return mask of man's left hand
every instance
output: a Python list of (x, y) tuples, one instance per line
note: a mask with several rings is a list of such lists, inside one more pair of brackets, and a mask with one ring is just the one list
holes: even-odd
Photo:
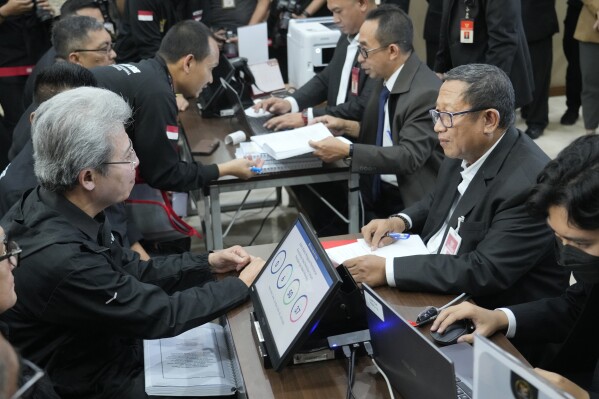
[(289, 114), (282, 115), (269, 119), (264, 125), (266, 128), (275, 130), (276, 131), (296, 128), (304, 126), (304, 122), (301, 113), (291, 113)]
[(386, 273), (385, 266), (386, 262), (385, 258), (374, 255), (365, 255), (344, 261), (343, 263), (351, 274), (356, 282), (361, 283), (365, 283), (372, 287), (382, 286), (386, 284)]
[(237, 245), (217, 252), (210, 253), (208, 259), (210, 265), (211, 265), (213, 272), (218, 273), (225, 273), (233, 271), (239, 271), (251, 261), (251, 257), (241, 246)]
[(349, 156), (349, 144), (345, 143), (338, 139), (334, 137), (328, 137), (318, 141), (314, 141), (310, 140), (309, 143), (310, 146), (315, 149), (314, 154), (325, 162), (330, 163)]

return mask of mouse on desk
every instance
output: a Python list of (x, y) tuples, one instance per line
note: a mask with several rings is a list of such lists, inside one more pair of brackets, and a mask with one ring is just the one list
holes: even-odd
[(475, 329), (473, 324), (470, 319), (462, 319), (464, 320), (459, 320), (452, 324), (448, 326), (442, 334), (435, 332), (430, 332), (432, 338), (434, 342), (442, 346), (449, 345), (457, 343), (458, 338), (463, 335), (472, 333)]

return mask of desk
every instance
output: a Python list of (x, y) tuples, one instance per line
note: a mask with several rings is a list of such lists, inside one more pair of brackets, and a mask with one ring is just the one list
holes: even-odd
[[(328, 399), (345, 397), (347, 386), (347, 360), (341, 359), (287, 367), (279, 373), (263, 369), (258, 356), (250, 330), (249, 312), (252, 306), (249, 302), (231, 311), (227, 315), (248, 398), (268, 399), (272, 398), (301, 399)], [(398, 312), (409, 319), (414, 320), (419, 312), (427, 305), (442, 306), (455, 296), (420, 293), (401, 292), (395, 288), (381, 287), (376, 290), (382, 297), (395, 307)], [(389, 398), (387, 387), (382, 376), (376, 370), (367, 356), (357, 357), (355, 379), (353, 391), (356, 398)], [(245, 248), (253, 255), (260, 256), (266, 260), (275, 247), (275, 243)], [(496, 343), (509, 352), (525, 361), (503, 334), (495, 334), (491, 339)], [(428, 327), (424, 326), (421, 331), (428, 337)]]
[[(219, 249), (223, 248), (220, 193), (248, 190), (262, 188), (272, 188), (295, 185), (300, 185), (336, 181), (347, 181), (349, 186), (348, 206), (349, 214), (349, 233), (355, 233), (359, 232), (358, 211), (358, 174), (350, 173), (348, 165), (341, 161), (330, 164), (325, 164), (322, 168), (291, 171), (272, 174), (259, 175), (248, 180), (243, 180), (230, 176), (223, 177), (210, 183), (204, 190), (204, 220), (207, 245), (208, 250)], [(217, 138), (221, 143), (219, 147), (211, 156), (195, 156), (192, 158), (205, 164), (221, 163), (234, 159), (235, 146), (224, 145), (224, 139), (227, 134), (242, 128), (234, 118), (218, 118), (210, 119), (201, 117), (194, 102), (191, 102), (187, 111), (180, 113), (180, 121), (186, 137), (189, 142), (202, 138)]]

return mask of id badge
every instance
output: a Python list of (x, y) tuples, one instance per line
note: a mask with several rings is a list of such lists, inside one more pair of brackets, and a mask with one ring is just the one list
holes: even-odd
[(456, 230), (452, 227), (450, 227), (444, 243), (442, 248), (440, 254), (456, 255), (458, 251), (461, 244), (462, 239)]
[(460, 43), (468, 44), (472, 44), (473, 43), (474, 25), (474, 21), (470, 19), (462, 19), (460, 22)]
[(352, 67), (351, 74), (351, 95), (356, 96), (358, 95), (359, 78), (359, 74), (360, 68), (356, 67)]
[(235, 8), (236, 4), (235, 5), (235, 0), (222, 0), (222, 8), (226, 9), (229, 8)]

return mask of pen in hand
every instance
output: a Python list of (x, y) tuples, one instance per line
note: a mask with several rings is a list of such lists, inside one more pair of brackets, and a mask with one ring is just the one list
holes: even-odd
[(250, 166), (250, 171), (254, 172), (255, 173), (260, 173), (262, 172), (262, 168), (253, 166), (251, 168)]
[(394, 239), (395, 240), (399, 240), (408, 239), (410, 236), (410, 234), (404, 233), (398, 233), (388, 232), (382, 237), (389, 237)]

